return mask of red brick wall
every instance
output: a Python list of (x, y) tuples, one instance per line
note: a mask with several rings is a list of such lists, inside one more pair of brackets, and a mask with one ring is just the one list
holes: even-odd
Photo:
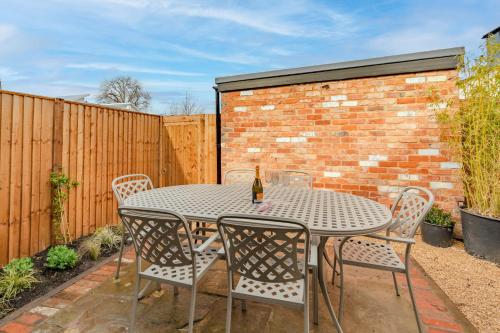
[(431, 87), (436, 87), (444, 98), (459, 98), (455, 84), (457, 74), (454, 70), (440, 71), (308, 84), (222, 93), (222, 171), (239, 167), (254, 167), (257, 163), (264, 169), (298, 169), (313, 173), (315, 187), (348, 192), (367, 197), (389, 204), (400, 188), (409, 185), (423, 186), (432, 190), (439, 205), (450, 210), (456, 206), (456, 200), (462, 196), (458, 165), (450, 159), (448, 147), (440, 139), (440, 131), (435, 115), (440, 106), (431, 105), (428, 95)]

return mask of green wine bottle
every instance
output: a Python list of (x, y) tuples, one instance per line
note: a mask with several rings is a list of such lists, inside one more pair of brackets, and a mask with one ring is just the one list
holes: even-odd
[(262, 203), (264, 199), (264, 195), (262, 183), (260, 178), (259, 167), (260, 166), (256, 166), (255, 177), (255, 179), (252, 188), (252, 202), (255, 203)]

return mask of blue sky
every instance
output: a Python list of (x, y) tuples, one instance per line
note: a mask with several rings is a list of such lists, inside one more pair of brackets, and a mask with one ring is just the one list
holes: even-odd
[(56, 0), (0, 0), (0, 77), (3, 89), (53, 96), (86, 93), (96, 94), (101, 80), (118, 75), (130, 75), (140, 80), (153, 97), (152, 112), (165, 113), (172, 102), (179, 101), (187, 91), (209, 112), (213, 112), (213, 79), (219, 76), (319, 64), (459, 46), (465, 46), (468, 51), (476, 51), (480, 44), (482, 35), (499, 25), (500, 1), (357, 1), (257, 0), (253, 1), (123, 0), (60, 1)]

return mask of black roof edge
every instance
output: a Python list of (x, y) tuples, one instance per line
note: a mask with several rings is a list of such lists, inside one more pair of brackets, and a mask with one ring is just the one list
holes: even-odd
[(483, 35), (482, 39), (486, 39), (487, 38), (491, 35), (494, 35), (500, 31), (500, 26), (497, 27), (484, 35)]
[(456, 68), (458, 60), (457, 56), (463, 55), (465, 51), (464, 47), (451, 48), (428, 51), (360, 60), (327, 64), (254, 73), (220, 77), (215, 78), (215, 82), (221, 91), (225, 91), (258, 88), (301, 83), (308, 83), (332, 80), (336, 80), (394, 74)]

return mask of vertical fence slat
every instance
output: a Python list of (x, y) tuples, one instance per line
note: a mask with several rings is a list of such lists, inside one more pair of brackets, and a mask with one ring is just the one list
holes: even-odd
[(76, 189), (76, 218), (75, 237), (78, 238), (83, 235), (83, 190), (84, 156), (84, 134), (85, 126), (84, 109), (83, 105), (76, 105), (77, 109), (77, 139), (76, 143), (77, 145), (77, 159), (76, 178), (74, 178), (79, 184)]
[(83, 187), (83, 199), (82, 197), (83, 205), (83, 234), (86, 235), (89, 233), (90, 225), (90, 204), (91, 200), (90, 191), (90, 184), (92, 181), (91, 172), (90, 174), (91, 166), (91, 110), (89, 106), (84, 106), (84, 153), (83, 151), (84, 157), (83, 161), (84, 167), (83, 178), (81, 186)]
[(22, 176), (21, 221), (21, 233), (20, 256), (23, 257), (30, 255), (30, 235), (31, 231), (30, 227), (31, 215), (31, 190), (32, 182), (31, 184), (32, 162), (32, 138), (33, 116), (33, 97), (24, 97), (23, 102), (23, 111), (24, 113), (23, 120), (22, 161)]
[(33, 111), (32, 148), (32, 168), (31, 181), (32, 185), (31, 190), (31, 202), (30, 245), (30, 255), (36, 253), (40, 250), (39, 243), (40, 208), (40, 178), (41, 166), (40, 162), (41, 152), (41, 118), (42, 102), (40, 98), (35, 98), (33, 104), (34, 104)]
[(96, 184), (95, 180), (96, 176), (96, 150), (97, 146), (96, 141), (96, 133), (97, 111), (95, 107), (90, 107), (91, 117), (91, 140), (90, 163), (90, 178), (92, 179), (90, 182), (90, 210), (90, 218), (89, 233), (95, 231), (95, 227), (96, 205), (95, 206), (96, 199)]
[(41, 120), (42, 124), (41, 129), (41, 155), (40, 159), (41, 163), (40, 178), (40, 206), (41, 212), (39, 230), (39, 249), (46, 249), (51, 243), (51, 188), (49, 183), (49, 179), (53, 166), (52, 155), (53, 141), (52, 143), (53, 133), (53, 121), (54, 101), (45, 99), (42, 102), (42, 109)]
[(22, 169), (22, 132), (23, 128), (22, 124), (23, 120), (23, 111), (20, 96), (14, 95), (12, 101), (12, 114), (11, 151), (10, 172), (9, 221), (9, 260), (19, 257), (20, 233), (20, 223), (21, 207), (20, 203), (21, 199)]
[[(5, 203), (9, 203), (10, 182), (10, 166), (11, 150), (10, 145), (12, 126), (12, 96), (9, 94), (2, 94), (1, 103), (2, 111), (0, 115), (1, 122), (0, 145), (1, 149), (0, 178), (0, 202)], [(10, 205), (8, 204), (2, 209), (0, 209), (0, 258), (3, 264), (9, 261), (9, 215)]]

